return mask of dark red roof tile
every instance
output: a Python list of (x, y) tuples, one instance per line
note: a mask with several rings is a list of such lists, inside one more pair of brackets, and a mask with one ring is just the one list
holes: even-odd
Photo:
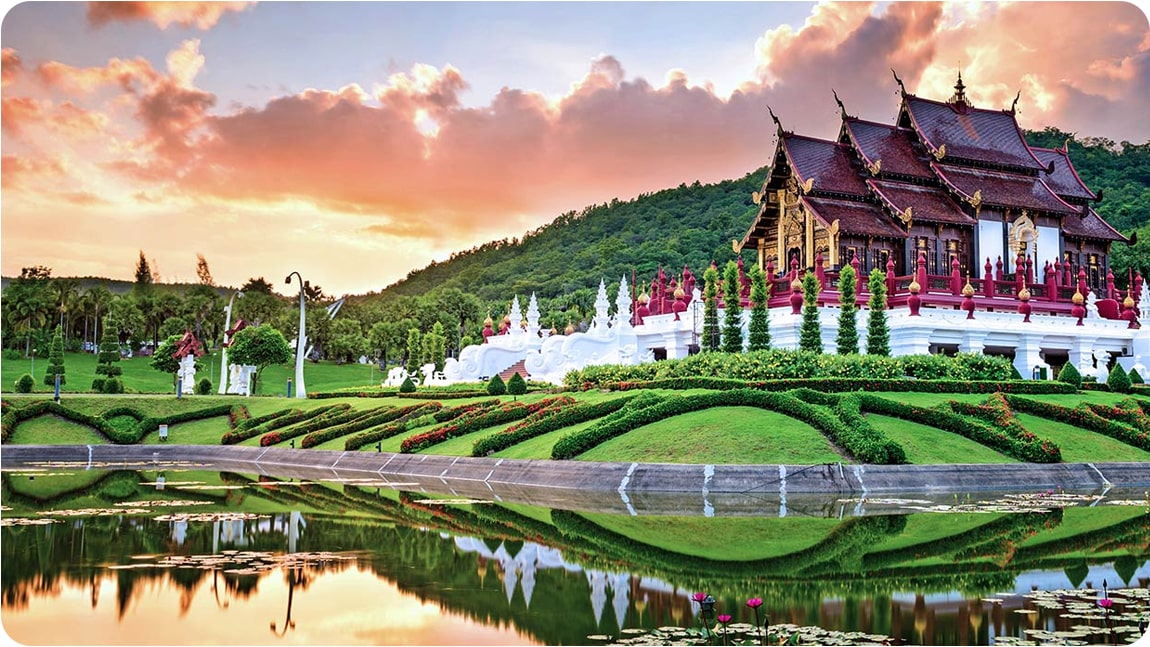
[(843, 233), (890, 238), (906, 238), (906, 233), (895, 226), (885, 214), (875, 204), (828, 198), (819, 198), (804, 196), (801, 202), (827, 225), (839, 220), (839, 231)]
[(938, 188), (921, 186), (907, 183), (877, 180), (866, 181), (879, 197), (896, 211), (901, 212), (908, 208), (912, 208), (912, 216), (915, 221), (956, 224), (972, 226), (975, 220), (967, 214), (944, 192)]
[(945, 156), (1029, 169), (1044, 168), (1027, 146), (1013, 114), (1004, 111), (988, 110), (970, 107), (961, 110), (947, 103), (937, 102), (906, 95), (905, 104), (913, 125), (928, 148), (938, 150), (945, 144)]
[(843, 120), (851, 139), (866, 163), (871, 164), (881, 160), (881, 172), (924, 178), (933, 178), (927, 160), (919, 156), (914, 146), (915, 136), (911, 130), (852, 118)]
[(1063, 197), (1081, 198), (1094, 200), (1097, 196), (1082, 182), (1066, 152), (1060, 149), (1052, 149), (1032, 147), (1032, 151), (1042, 164), (1047, 165), (1054, 162), (1054, 174), (1043, 176), (1044, 181), (1059, 195)]
[(865, 195), (867, 191), (864, 181), (851, 159), (849, 147), (843, 144), (784, 132), (783, 139), (784, 150), (801, 184), (814, 177), (813, 190), (854, 195)]
[(932, 162), (931, 166), (943, 182), (967, 197), (973, 197), (976, 191), (980, 191), (983, 204), (991, 204), (1014, 208), (1022, 208), (1047, 211), (1057, 213), (1075, 213), (1076, 209), (1056, 196), (1051, 190), (1039, 177), (982, 169), (976, 169)]
[(1065, 216), (1063, 223), (1063, 231), (1066, 236), (1074, 238), (1085, 238), (1121, 242), (1127, 242), (1127, 238), (1108, 224), (1091, 208), (1087, 207), (1088, 211), (1084, 217), (1080, 210), (1077, 214)]

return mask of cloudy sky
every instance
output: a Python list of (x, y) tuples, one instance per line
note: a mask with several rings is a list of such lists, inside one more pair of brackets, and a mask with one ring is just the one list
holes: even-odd
[(15, 5), (3, 18), (0, 272), (9, 277), (31, 264), (49, 265), (57, 276), (98, 275), (130, 280), (141, 249), (166, 281), (194, 281), (196, 253), (205, 255), (219, 284), (237, 285), (256, 275), (275, 281), (294, 269), (332, 295), (379, 290), (417, 268), (488, 240), (519, 235), (568, 210), (697, 180), (707, 182), (740, 176), (768, 162), (775, 144), (767, 104), (796, 132), (833, 138), (839, 122), (832, 87), (854, 115), (890, 123), (899, 107), (892, 66), (915, 94), (945, 100), (960, 68), (975, 105), (1003, 109), (1020, 89), (1019, 118), (1025, 128), (1052, 125), (1084, 135), (1139, 142), (1150, 140), (1150, 28), (1140, 8), (1124, 3), (494, 3), (44, 2)]

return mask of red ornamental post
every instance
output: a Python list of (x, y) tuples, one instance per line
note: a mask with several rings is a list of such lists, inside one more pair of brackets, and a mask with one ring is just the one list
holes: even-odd
[(1077, 291), (1082, 295), (1084, 300), (1089, 289), (1086, 283), (1086, 272), (1084, 267), (1080, 265), (1078, 271), (1078, 280)]
[(1019, 305), (1018, 312), (1024, 316), (1023, 323), (1030, 323), (1030, 316), (1032, 311), (1032, 307), (1029, 301), (1031, 295), (1028, 289), (1024, 288), (1018, 293)]
[(1136, 305), (1140, 305), (1140, 301), (1144, 280), (1139, 271), (1135, 273), (1133, 281), (1134, 291), (1133, 297)]
[(889, 256), (886, 265), (886, 283), (888, 295), (892, 297), (895, 293), (896, 284), (894, 270), (894, 264), (893, 257)]
[(920, 285), (920, 291), (924, 286), (928, 286), (927, 271), (927, 261), (925, 252), (920, 250), (917, 260), (916, 276), (917, 280)]
[(951, 269), (950, 273), (951, 277), (951, 286), (952, 294), (956, 296), (962, 294), (963, 286), (959, 263), (957, 257), (951, 257)]
[(1069, 259), (1065, 259), (1062, 264), (1063, 274), (1063, 285), (1070, 286), (1072, 281), (1071, 274), (1071, 265)]
[(920, 286), (917, 280), (913, 280), (908, 287), (910, 294), (908, 298), (908, 305), (910, 312), (910, 316), (920, 316), (920, 310), (922, 299), (919, 295), (920, 290)]
[(1056, 258), (1052, 263), (1052, 267), (1054, 276), (1054, 283), (1056, 287), (1061, 286), (1062, 282), (1062, 274), (1060, 264)]
[(1107, 294), (1107, 298), (1114, 299), (1116, 291), (1115, 290), (1114, 276), (1112, 270), (1108, 268), (1106, 279)]
[(816, 254), (815, 261), (815, 274), (819, 284), (820, 293), (826, 286), (826, 279), (823, 264), (824, 260), (821, 251)]
[(769, 258), (767, 262), (766, 271), (767, 294), (768, 299), (773, 296), (775, 275), (774, 258)]
[(1048, 301), (1053, 302), (1057, 302), (1058, 299), (1057, 294), (1058, 290), (1057, 273), (1052, 264), (1048, 262), (1045, 269), (1045, 276), (1046, 296)]
[(800, 314), (804, 299), (802, 291), (802, 282), (796, 278), (791, 283), (791, 288), (792, 292), (790, 298), (790, 303), (792, 307), (792, 314), (796, 315)]
[(974, 319), (974, 315), (975, 305), (973, 297), (975, 291), (973, 287), (970, 283), (968, 278), (967, 283), (962, 289), (963, 299), (961, 305), (962, 309), (967, 312), (967, 319), (970, 320)]
[(861, 271), (861, 266), (860, 261), (857, 255), (852, 257), (851, 264), (856, 276), (856, 295), (861, 295), (864, 290), (864, 286), (869, 285), (863, 278)]
[(1019, 291), (1026, 286), (1025, 263), (1025, 259), (1022, 253), (1020, 251), (1015, 260), (1015, 292)]
[(1004, 264), (1001, 255), (998, 255), (996, 265), (995, 280), (1000, 281), (1004, 280), (1004, 270), (1003, 272)]
[(1028, 286), (1034, 283), (1034, 262), (1033, 257), (1027, 253), (1025, 263), (1026, 261), (1026, 282)]
[(994, 294), (994, 280), (992, 274), (992, 265), (989, 257), (988, 256), (984, 268), (984, 278), (982, 287), (984, 296), (988, 298), (993, 298)]
[(1127, 295), (1123, 302), (1123, 310), (1121, 314), (1121, 319), (1128, 321), (1128, 329), (1136, 329), (1140, 327), (1137, 321), (1137, 314), (1135, 310), (1135, 303), (1128, 289)]
[(797, 254), (792, 254), (790, 265), (790, 274), (789, 278), (793, 281), (798, 279), (798, 270), (799, 264)]
[(1083, 326), (1083, 319), (1086, 315), (1086, 311), (1083, 305), (1085, 299), (1081, 291), (1076, 291), (1073, 296), (1072, 299), (1073, 306), (1071, 312), (1071, 316), (1077, 318), (1076, 326)]

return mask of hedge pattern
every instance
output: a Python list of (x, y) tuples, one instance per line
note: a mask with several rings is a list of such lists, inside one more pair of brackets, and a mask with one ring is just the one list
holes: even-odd
[(553, 447), (552, 458), (558, 460), (573, 458), (604, 442), (642, 426), (677, 415), (718, 406), (752, 406), (777, 412), (795, 418), (816, 428), (853, 457), (860, 461), (885, 464), (905, 462), (905, 452), (900, 446), (872, 427), (852, 429), (833, 412), (805, 402), (791, 394), (767, 392), (749, 389), (738, 389), (681, 397), (673, 397), (639, 410), (623, 409), (619, 415), (606, 418), (584, 430), (564, 437)]
[(229, 412), (229, 428), (233, 430), (240, 424), (251, 418), (250, 412), (245, 404), (238, 404), (232, 406)]
[(260, 438), (260, 446), (265, 447), (308, 434), (315, 431), (334, 425), (340, 425), (360, 417), (362, 412), (351, 409), (350, 405), (343, 403), (333, 407), (322, 414), (318, 414), (296, 424), (265, 433)]
[(490, 394), (485, 390), (457, 391), (448, 391), (444, 390), (432, 391), (426, 389), (412, 393), (398, 393), (397, 397), (409, 399), (432, 399), (439, 400), (460, 399), (486, 396)]
[(237, 431), (241, 431), (255, 427), (290, 413), (294, 409), (282, 409), (256, 417), (250, 417), (250, 413), (248, 418), (233, 425), (233, 429)]
[(454, 407), (441, 409), (434, 414), (434, 418), (437, 423), (444, 423), (464, 415), (470, 414), (480, 410), (489, 408), (500, 404), (498, 397), (483, 401), (464, 405), (459, 405)]
[(569, 396), (560, 396), (541, 400), (532, 404), (514, 402), (495, 408), (486, 409), (458, 419), (454, 422), (405, 439), (401, 445), (401, 453), (412, 453), (440, 443), (452, 438), (474, 432), (484, 428), (516, 421), (535, 413), (551, 407), (567, 406), (576, 402)]
[(1088, 407), (1073, 408), (1016, 396), (1006, 396), (1011, 407), (1016, 410), (1029, 413), (1061, 422), (1087, 430), (1104, 434), (1122, 442), (1150, 452), (1150, 439), (1147, 432), (1138, 430), (1124, 423), (1102, 417)]
[(583, 403), (572, 406), (548, 410), (546, 414), (534, 420), (532, 416), (520, 423), (476, 441), (472, 451), (472, 456), (485, 456), (532, 438), (573, 425), (604, 417), (621, 409), (635, 396), (626, 396), (607, 401), (595, 403)]
[(1006, 429), (1000, 430), (975, 417), (956, 413), (951, 407), (927, 408), (895, 401), (867, 393), (861, 393), (862, 409), (868, 412), (895, 417), (918, 423), (928, 422), (932, 426), (960, 435), (1021, 461), (1047, 463), (1061, 462), (1060, 447), (1048, 441), (1042, 441), (1029, 432), (1023, 437), (1011, 435)]
[(367, 398), (379, 398), (394, 397), (398, 395), (397, 389), (392, 388), (390, 389), (366, 391), (362, 390), (354, 390), (323, 392), (308, 392), (308, 399), (325, 399), (350, 397)]
[(315, 416), (323, 415), (337, 405), (328, 405), (308, 411), (297, 409), (291, 409), (281, 415), (276, 416), (257, 425), (244, 427), (224, 434), (221, 439), (221, 444), (227, 445), (234, 444), (262, 435), (270, 431), (291, 425)]
[(347, 422), (307, 434), (300, 443), (301, 448), (310, 448), (336, 438), (384, 424), (392, 422), (421, 407), (421, 405), (400, 408), (394, 407), (381, 407), (364, 412), (359, 416)]
[(1126, 424), (1142, 432), (1150, 431), (1150, 419), (1137, 401), (1129, 398), (1119, 402), (1114, 406), (1099, 404), (1085, 404), (1088, 408), (1099, 416)]
[[(19, 408), (12, 408), (0, 418), (0, 440), (7, 442), (12, 432), (20, 422), (48, 413), (53, 414), (68, 420), (91, 427), (115, 444), (138, 444), (147, 434), (157, 430), (160, 424), (173, 424), (223, 415), (230, 415), (232, 406), (224, 404), (202, 409), (155, 417), (147, 416), (134, 409), (126, 407), (114, 407), (99, 416), (73, 410), (51, 400), (40, 400)], [(135, 425), (123, 428), (111, 422), (111, 418), (130, 416), (138, 420)]]
[(438, 402), (427, 402), (400, 408), (394, 411), (399, 416), (389, 424), (356, 434), (345, 441), (345, 450), (350, 451), (358, 449), (364, 446), (399, 434), (408, 430), (408, 425), (422, 418), (429, 418), (443, 406)]
[(957, 534), (900, 548), (870, 553), (863, 556), (862, 567), (867, 570), (886, 568), (921, 559), (933, 557), (950, 558), (961, 553), (985, 552), (976, 548), (1004, 537), (1015, 546), (1041, 530), (1053, 528), (1062, 523), (1062, 509), (1055, 507), (1046, 514), (1011, 514)]

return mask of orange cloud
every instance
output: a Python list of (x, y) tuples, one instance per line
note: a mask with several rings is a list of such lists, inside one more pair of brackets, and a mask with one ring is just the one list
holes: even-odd
[(0, 157), (0, 185), (4, 188), (13, 188), (25, 186), (29, 181), (39, 178), (56, 178), (64, 176), (64, 166), (59, 160), (44, 160), (7, 154)]
[(173, 24), (186, 28), (194, 26), (201, 30), (206, 30), (216, 25), (223, 15), (228, 12), (240, 12), (255, 4), (254, 2), (183, 2), (110, 1), (108, 2), (89, 2), (87, 15), (88, 23), (96, 27), (101, 27), (109, 22), (118, 21), (122, 22), (145, 21), (151, 22), (162, 30)]
[(3, 48), (0, 52), (0, 85), (7, 86), (15, 80), (22, 67), (22, 62), (19, 56), (13, 48)]

